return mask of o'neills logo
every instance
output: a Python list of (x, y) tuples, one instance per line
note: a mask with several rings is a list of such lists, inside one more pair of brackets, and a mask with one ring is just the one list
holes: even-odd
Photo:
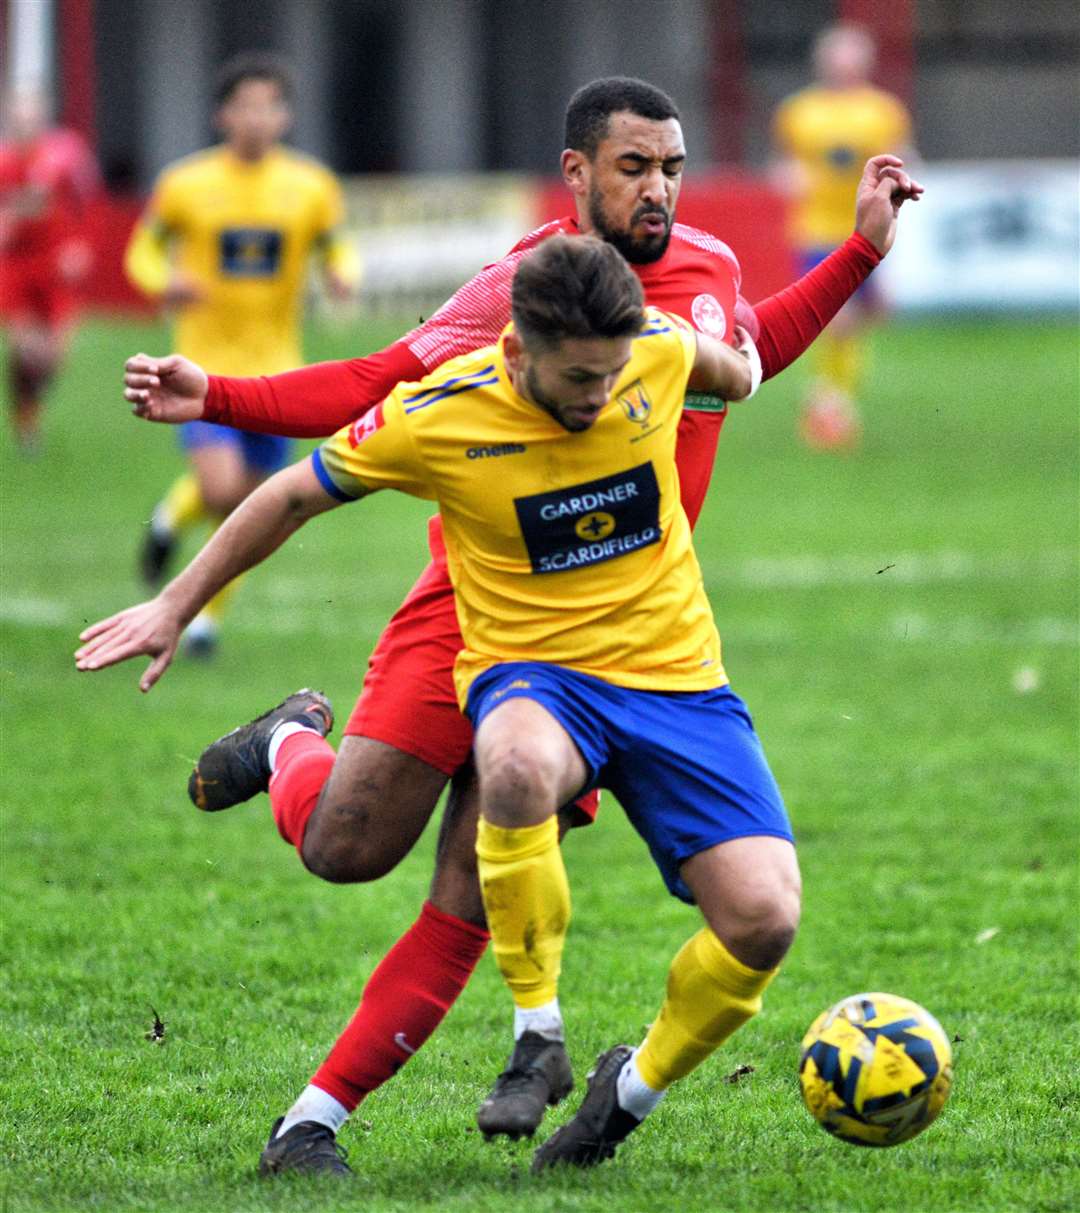
[(527, 449), (525, 444), (515, 443), (506, 443), (496, 445), (471, 447), (466, 450), (466, 457), (471, 460), (504, 456), (522, 453)]
[(515, 508), (534, 574), (561, 572), (605, 562), (661, 541), (659, 519), (660, 491), (652, 463), (645, 463), (608, 477), (539, 494), (515, 499)]
[(350, 447), (355, 448), (364, 440), (381, 428), (384, 423), (383, 410), (383, 404), (380, 402), (361, 417), (356, 420), (350, 428), (349, 435)]

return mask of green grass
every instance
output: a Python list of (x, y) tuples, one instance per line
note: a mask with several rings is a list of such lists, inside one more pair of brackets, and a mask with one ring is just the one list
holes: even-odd
[[(529, 1178), (527, 1145), (485, 1145), (473, 1129), (474, 1110), (506, 1053), (510, 1012), (490, 957), (429, 1047), (361, 1107), (344, 1133), (357, 1183), (259, 1182), (252, 1172), (272, 1118), (290, 1104), (351, 1012), (367, 974), (420, 905), (431, 866), (432, 832), (391, 877), (372, 887), (330, 887), (311, 878), (277, 837), (264, 802), (211, 819), (193, 813), (183, 792), (189, 761), (208, 740), (304, 682), (324, 686), (343, 711), (353, 702), (373, 639), (424, 561), (424, 505), (390, 495), (315, 522), (244, 584), (215, 664), (178, 663), (147, 698), (137, 694), (135, 666), (76, 676), (70, 656), (80, 626), (137, 598), (132, 559), (151, 506), (179, 463), (169, 433), (130, 419), (117, 389), (123, 356), (138, 348), (165, 349), (160, 330), (96, 323), (83, 329), (49, 411), (46, 453), (25, 463), (2, 436), (4, 936), (0, 1209), (9, 1210), (724, 1210), (1062, 1210), (1080, 1206), (1077, 1050), (1077, 359), (1070, 325), (931, 321), (891, 327), (876, 338), (864, 453), (855, 459), (811, 456), (792, 437), (798, 370), (732, 411), (698, 541), (734, 684), (750, 704), (797, 826), (806, 890), (802, 932), (759, 1017), (677, 1090), (610, 1164), (592, 1173)], [(658, 1006), (669, 958), (695, 926), (691, 912), (667, 898), (642, 846), (610, 802), (597, 828), (577, 832), (565, 850), (576, 905), (562, 990), (577, 1074), (612, 1041), (637, 1039)], [(800, 1036), (814, 1015), (841, 995), (884, 988), (925, 1002), (957, 1040), (955, 1092), (940, 1121), (910, 1145), (863, 1152), (827, 1138), (801, 1108), (795, 1072)], [(316, 334), (313, 357), (373, 347), (394, 334), (371, 326), (359, 339)], [(167, 1023), (164, 1045), (146, 1041), (153, 1006)], [(755, 1070), (733, 1086), (723, 1079), (743, 1063)]]

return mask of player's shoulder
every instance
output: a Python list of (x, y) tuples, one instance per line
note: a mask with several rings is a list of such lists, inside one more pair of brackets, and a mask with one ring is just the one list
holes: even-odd
[(819, 103), (823, 95), (822, 89), (815, 82), (804, 86), (794, 91), (783, 98), (777, 107), (776, 114), (779, 120), (791, 119), (796, 117), (802, 112)]
[(489, 345), (448, 360), (418, 382), (400, 384), (393, 393), (400, 402), (402, 414), (409, 418), (428, 413), (434, 406), (450, 400), (461, 400), (470, 393), (499, 384), (499, 351), (497, 345)]
[(636, 336), (636, 341), (676, 333), (694, 333), (694, 328), (688, 321), (674, 313), (661, 308), (649, 305), (644, 310), (645, 319), (643, 326)]
[(563, 217), (546, 223), (534, 229), (517, 242), (506, 256), (511, 257), (519, 257), (532, 250), (552, 236), (556, 235), (573, 233), (576, 229), (573, 219), (569, 217)]
[(684, 255), (690, 256), (719, 258), (725, 262), (737, 277), (741, 273), (738, 260), (731, 247), (714, 235), (710, 233), (683, 223), (677, 222), (672, 225), (670, 247)]
[(207, 178), (221, 173), (225, 166), (226, 160), (223, 148), (215, 146), (198, 150), (181, 157), (164, 166), (159, 172), (157, 180), (157, 188), (171, 187), (181, 187), (195, 185)]
[(273, 153), (278, 165), (292, 176), (298, 179), (307, 181), (314, 186), (322, 188), (337, 188), (338, 180), (330, 168), (318, 159), (293, 147), (281, 146)]
[(868, 96), (881, 112), (889, 117), (893, 117), (903, 122), (907, 122), (910, 118), (909, 112), (903, 101), (895, 94), (874, 85), (868, 85), (866, 89)]

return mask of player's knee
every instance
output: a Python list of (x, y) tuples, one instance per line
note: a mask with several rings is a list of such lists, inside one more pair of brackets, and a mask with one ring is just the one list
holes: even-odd
[(722, 940), (735, 957), (751, 968), (763, 971), (777, 968), (792, 945), (799, 924), (801, 901), (798, 887), (784, 886), (772, 890), (750, 904), (740, 906), (737, 913), (725, 926), (721, 936)]
[(240, 504), (245, 495), (242, 482), (228, 478), (222, 479), (205, 479), (200, 482), (200, 490), (206, 509), (213, 514), (225, 517)]
[(331, 883), (365, 883), (375, 881), (386, 875), (397, 865), (401, 856), (376, 846), (366, 845), (365, 841), (349, 836), (336, 835), (327, 831), (313, 830), (308, 826), (301, 850), (301, 858), (306, 868), (315, 875)]
[(34, 399), (43, 394), (50, 382), (55, 368), (47, 359), (20, 354), (12, 359), (11, 377), (14, 398), (18, 400)]
[(486, 812), (498, 819), (512, 821), (520, 815), (531, 821), (538, 807), (548, 806), (553, 813), (557, 808), (557, 773), (543, 754), (534, 749), (515, 742), (489, 752), (479, 770), (482, 802)]
[(301, 857), (305, 867), (315, 875), (331, 883), (364, 883), (378, 880), (393, 870), (405, 852), (393, 839), (379, 834), (370, 827), (368, 815), (360, 805), (325, 803), (319, 805), (309, 820), (301, 848)]

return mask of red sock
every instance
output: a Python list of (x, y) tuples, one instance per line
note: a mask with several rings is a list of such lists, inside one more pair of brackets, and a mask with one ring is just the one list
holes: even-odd
[(300, 851), (306, 826), (337, 756), (328, 741), (313, 732), (303, 731), (288, 736), (281, 745), (277, 755), (277, 765), (269, 784), (269, 794), (274, 818), (281, 836)]
[(488, 931), (440, 911), (428, 900), (417, 920), (389, 951), (367, 981), (358, 1010), (311, 1081), (352, 1111), (366, 1095), (394, 1075), (433, 1033), (467, 983), (490, 938)]

